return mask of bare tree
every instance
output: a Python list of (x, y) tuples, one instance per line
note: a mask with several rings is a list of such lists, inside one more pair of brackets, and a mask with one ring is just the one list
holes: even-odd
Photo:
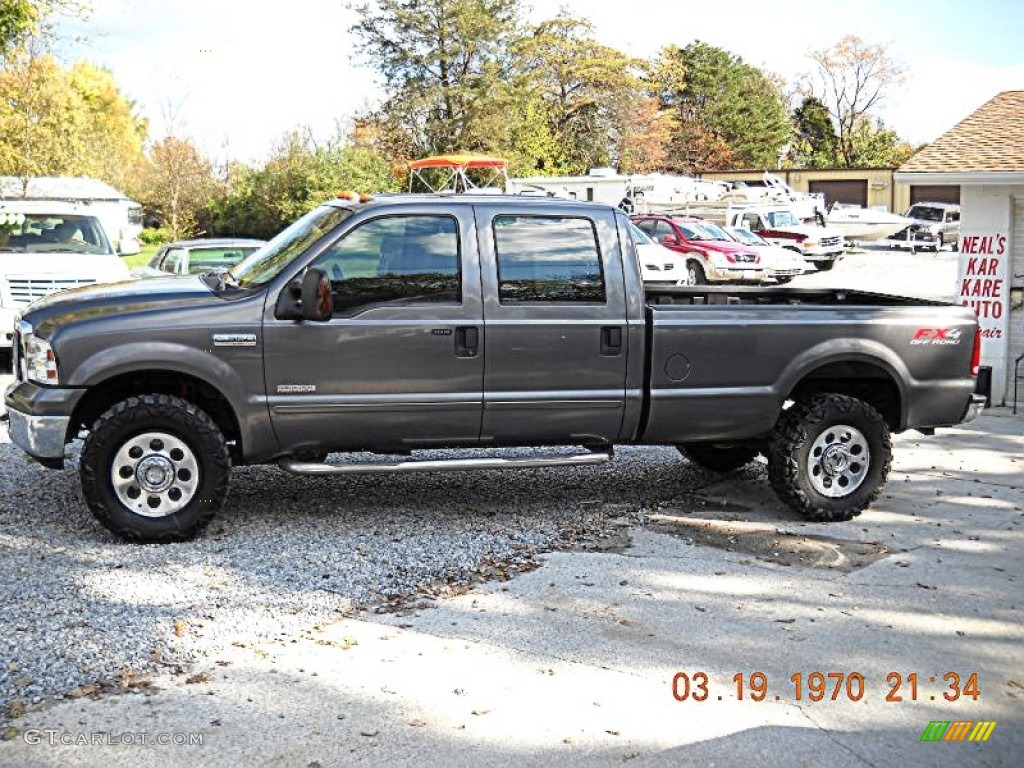
[(816, 65), (816, 70), (805, 78), (802, 88), (805, 96), (815, 96), (826, 106), (837, 128), (839, 158), (848, 168), (853, 161), (855, 128), (863, 116), (883, 102), (887, 92), (904, 81), (905, 68), (891, 57), (884, 46), (865, 42), (855, 35), (847, 35), (830, 48), (811, 51), (808, 55)]

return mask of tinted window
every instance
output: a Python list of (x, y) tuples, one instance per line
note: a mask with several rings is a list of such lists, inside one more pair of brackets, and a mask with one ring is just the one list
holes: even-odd
[(523, 216), (499, 216), (494, 219), (494, 233), (498, 270), (500, 300), (504, 303), (533, 302), (605, 302), (605, 291), (596, 234), (593, 223), (584, 218)]
[(325, 270), (330, 277), (335, 316), (350, 316), (357, 311), (380, 305), (448, 302), (458, 304), (461, 300), (460, 254), (456, 220), (443, 216), (395, 216), (368, 221), (351, 231), (317, 258), (315, 266)]
[(651, 235), (655, 230), (656, 224), (657, 224), (656, 220), (641, 220), (643, 221), (636, 222), (636, 226), (642, 231), (649, 235)]

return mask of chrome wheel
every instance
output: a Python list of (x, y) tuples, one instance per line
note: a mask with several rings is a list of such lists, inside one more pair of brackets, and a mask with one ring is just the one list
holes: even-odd
[(149, 432), (133, 437), (124, 443), (114, 456), (110, 472), (111, 483), (118, 499), (124, 506), (136, 513), (148, 517), (163, 517), (181, 510), (192, 500), (200, 484), (200, 474), (197, 459), (187, 444), (172, 435), (160, 432)]
[(870, 463), (870, 449), (865, 435), (853, 426), (837, 424), (823, 431), (812, 444), (808, 458), (807, 470), (811, 484), (823, 497), (838, 498), (848, 495), (860, 487), (865, 480)]

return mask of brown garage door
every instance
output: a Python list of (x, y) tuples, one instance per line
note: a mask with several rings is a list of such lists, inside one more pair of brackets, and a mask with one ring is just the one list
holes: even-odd
[(960, 185), (912, 185), (910, 188), (910, 203), (912, 205), (918, 202), (939, 202), (955, 204), (960, 204)]
[(866, 207), (867, 203), (868, 182), (864, 180), (814, 180), (809, 182), (809, 192), (814, 193), (824, 193), (826, 206), (830, 206), (835, 202)]

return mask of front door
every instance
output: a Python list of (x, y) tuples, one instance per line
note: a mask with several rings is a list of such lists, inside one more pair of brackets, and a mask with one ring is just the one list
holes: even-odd
[(482, 440), (495, 444), (563, 443), (594, 444), (614, 442), (620, 434), (624, 410), (627, 354), (626, 309), (622, 264), (614, 213), (548, 203), (541, 205), (504, 208), (498, 204), (476, 207), (481, 254), (486, 340), (484, 414)]
[(278, 320), (273, 317), (275, 296), (269, 296), (264, 329), (266, 387), (274, 428), (284, 449), (317, 448), (352, 451), (367, 447), (403, 450), (443, 443), (477, 444), (480, 435), (483, 385), (483, 343), (479, 261), (470, 207), (458, 206), (440, 216), (434, 209), (377, 217), (357, 223), (312, 262), (330, 276), (335, 313), (329, 322)]

